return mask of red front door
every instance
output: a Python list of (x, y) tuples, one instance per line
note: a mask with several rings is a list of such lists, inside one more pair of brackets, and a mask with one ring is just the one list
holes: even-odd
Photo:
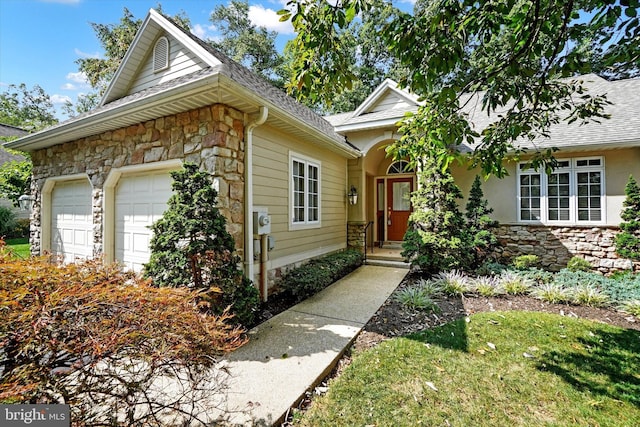
[(413, 190), (413, 179), (410, 177), (387, 179), (387, 191), (386, 200), (387, 216), (386, 220), (387, 230), (387, 241), (402, 241), (407, 230), (409, 217), (412, 210), (410, 200), (410, 196)]

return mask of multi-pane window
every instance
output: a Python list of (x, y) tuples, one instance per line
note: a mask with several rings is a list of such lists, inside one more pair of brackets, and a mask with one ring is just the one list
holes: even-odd
[(527, 168), (526, 164), (520, 164), (518, 170), (518, 217), (520, 221), (533, 221), (545, 223), (563, 222), (567, 223), (594, 222), (601, 222), (603, 218), (604, 188), (603, 182), (604, 166), (602, 158), (591, 158), (587, 159), (559, 160), (556, 169), (548, 174)]
[(292, 223), (297, 224), (309, 224), (318, 223), (320, 219), (320, 167), (317, 163), (307, 160), (296, 158), (292, 158), (291, 164), (292, 178)]

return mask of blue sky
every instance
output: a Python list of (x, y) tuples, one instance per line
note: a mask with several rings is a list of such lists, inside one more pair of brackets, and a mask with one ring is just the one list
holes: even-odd
[[(58, 107), (68, 98), (74, 103), (78, 94), (90, 91), (75, 62), (78, 58), (102, 56), (102, 50), (89, 23), (113, 24), (118, 23), (126, 6), (136, 18), (144, 19), (149, 9), (161, 2), (164, 13), (174, 15), (183, 9), (191, 21), (193, 33), (204, 39), (215, 37), (216, 33), (208, 17), (217, 4), (226, 4), (228, 0), (17, 0), (0, 0), (0, 91), (6, 90), (7, 85), (25, 83), (30, 90), (37, 83), (48, 93)], [(280, 23), (275, 12), (283, 8), (286, 0), (250, 0), (250, 19), (256, 24), (278, 31), (278, 44), (280, 49), (288, 38), (293, 37), (290, 23)], [(410, 9), (412, 0), (404, 0), (404, 6)]]

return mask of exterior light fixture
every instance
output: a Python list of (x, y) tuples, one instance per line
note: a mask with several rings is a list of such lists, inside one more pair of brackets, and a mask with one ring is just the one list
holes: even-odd
[(34, 199), (34, 197), (30, 195), (22, 195), (18, 198), (18, 202), (20, 210), (26, 211), (31, 210), (31, 205)]
[(354, 186), (352, 184), (349, 192), (347, 196), (350, 205), (354, 205), (357, 204), (358, 194), (357, 190)]

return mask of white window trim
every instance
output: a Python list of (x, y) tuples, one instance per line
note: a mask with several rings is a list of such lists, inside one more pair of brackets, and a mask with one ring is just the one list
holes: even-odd
[[(288, 174), (289, 174), (289, 221), (289, 231), (309, 229), (320, 228), (322, 219), (322, 168), (319, 160), (294, 152), (289, 152)], [(294, 193), (293, 170), (293, 162), (296, 161), (305, 164), (305, 172), (309, 165), (316, 167), (318, 171), (318, 221), (308, 221), (308, 215), (307, 191), (308, 189), (308, 176), (305, 175), (305, 221), (294, 222)]]
[[(516, 217), (518, 223), (529, 224), (540, 224), (564, 226), (601, 225), (606, 223), (606, 197), (605, 164), (604, 157), (600, 156), (591, 156), (587, 157), (582, 157), (558, 159), (560, 161), (569, 161), (569, 166), (556, 169), (551, 173), (569, 171), (569, 211), (570, 219), (566, 221), (548, 219), (548, 209), (549, 205), (548, 192), (548, 175), (543, 169), (536, 172), (531, 169), (521, 169), (521, 166), (528, 162), (521, 162), (517, 165), (516, 182), (517, 187), (516, 208)], [(601, 184), (600, 201), (601, 219), (598, 221), (579, 221), (577, 218), (578, 213), (577, 176), (577, 172), (601, 172)], [(526, 173), (530, 174), (532, 172), (540, 175), (540, 205), (541, 215), (540, 220), (525, 220), (521, 219), (520, 205), (521, 195), (521, 191), (520, 176)], [(600, 165), (596, 166), (576, 166), (579, 160), (600, 160)]]

